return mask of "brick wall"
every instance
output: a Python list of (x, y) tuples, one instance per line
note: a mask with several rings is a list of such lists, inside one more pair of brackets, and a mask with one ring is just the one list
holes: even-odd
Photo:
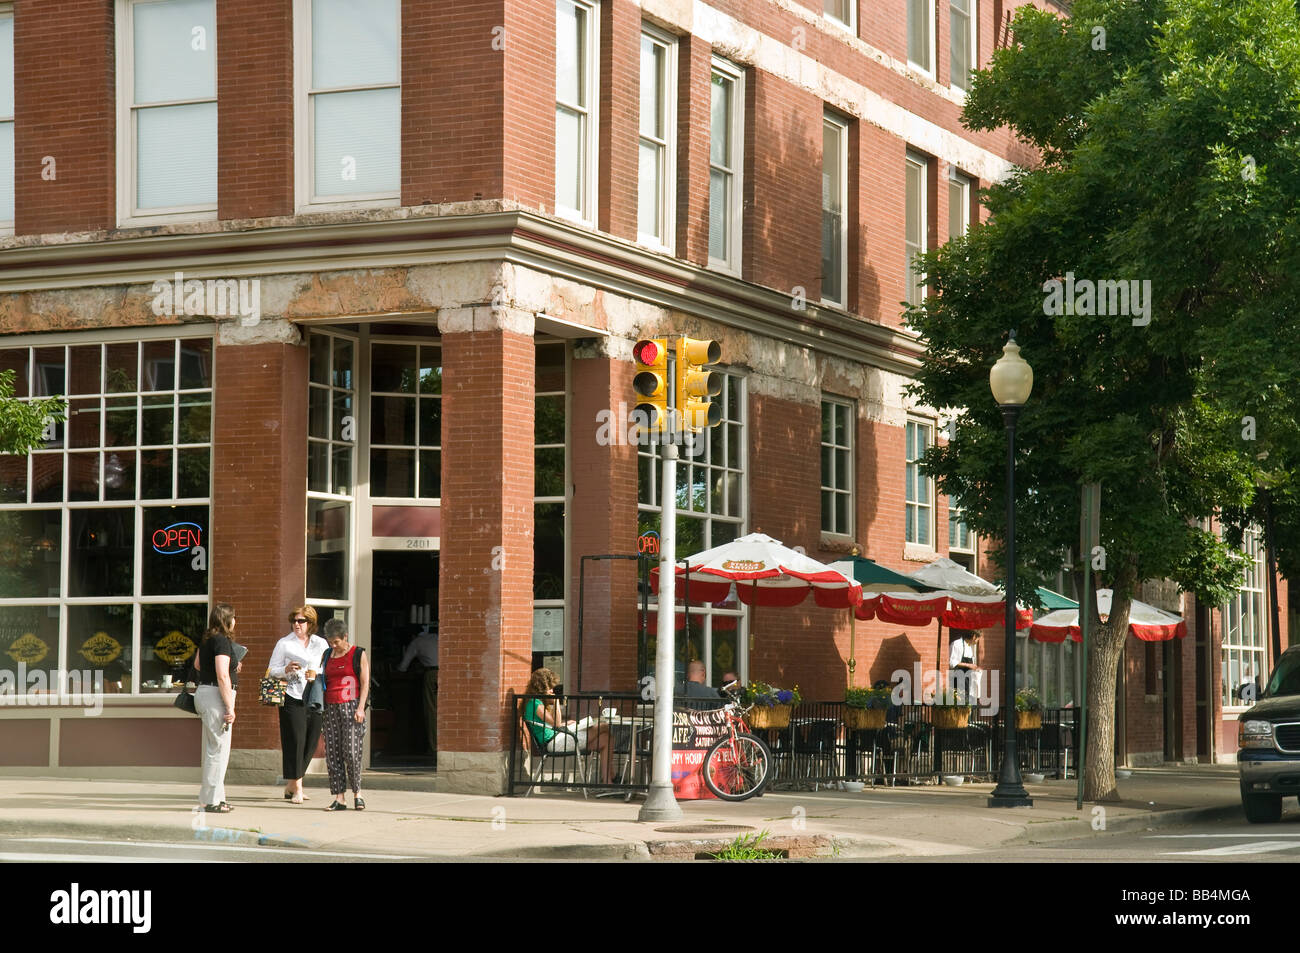
[(217, 347), (215, 354), (212, 473), (211, 588), (212, 602), (231, 601), (237, 611), (237, 637), (248, 649), (237, 694), (236, 749), (279, 749), (278, 715), (274, 710), (257, 704), (257, 682), (267, 666), (275, 642), (286, 633), (286, 611), (303, 600), (305, 573), (306, 402), (307, 348), (280, 344)]
[(503, 143), (505, 160), (503, 174), (502, 197), (532, 207), (555, 211), (555, 53), (556, 31), (554, 3), (531, 0), (504, 0), (504, 19), (506, 43), (504, 53), (505, 61)]
[(676, 252), (679, 257), (701, 266), (707, 266), (709, 233), (709, 177), (711, 86), (711, 47), (701, 39), (687, 36), (680, 39), (678, 56)]
[[(17, 235), (111, 228), (115, 223), (115, 105), (113, 5), (105, 0), (66, 0), (57, 4), (21, 0), (15, 4), (14, 68), (15, 231)], [(42, 178), (47, 156), (53, 158), (53, 179)]]
[(634, 241), (637, 235), (638, 153), (641, 18), (639, 6), (629, 0), (605, 0), (600, 9), (599, 126), (599, 146), (598, 222), (600, 230)]

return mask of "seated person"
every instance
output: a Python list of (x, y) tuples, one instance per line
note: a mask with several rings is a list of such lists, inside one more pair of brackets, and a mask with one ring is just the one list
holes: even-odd
[(718, 691), (706, 684), (706, 670), (704, 662), (700, 660), (694, 660), (687, 665), (687, 681), (679, 687), (675, 694), (684, 700), (681, 703), (682, 707), (698, 709), (708, 709), (722, 707), (722, 696)]
[[(594, 751), (599, 754), (601, 771), (600, 778), (602, 783), (609, 783), (611, 777), (610, 764), (612, 749), (609, 724), (598, 724), (594, 729), (578, 728), (575, 722), (561, 722), (559, 718), (559, 702), (536, 697), (524, 702), (523, 719), (537, 744), (549, 753), (560, 753), (578, 750), (584, 753)], [(546, 668), (539, 668), (533, 672), (525, 691), (525, 695), (552, 696), (559, 680), (554, 672)]]

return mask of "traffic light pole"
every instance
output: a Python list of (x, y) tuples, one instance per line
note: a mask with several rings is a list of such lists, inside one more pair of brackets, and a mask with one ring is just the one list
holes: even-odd
[[(675, 797), (671, 773), (673, 696), (675, 679), (676, 466), (679, 446), (672, 438), (678, 423), (670, 412), (668, 432), (661, 443), (662, 461), (659, 590), (657, 608), (657, 638), (651, 786), (638, 815), (640, 821), (667, 821), (680, 819), (683, 815)], [(673, 374), (668, 374), (670, 389), (674, 389)], [(668, 406), (673, 407), (675, 403), (670, 392)]]

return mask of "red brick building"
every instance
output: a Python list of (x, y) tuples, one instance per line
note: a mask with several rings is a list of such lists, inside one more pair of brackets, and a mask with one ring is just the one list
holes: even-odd
[[(632, 690), (640, 671), (634, 564), (588, 564), (581, 673), (575, 646), (581, 556), (630, 552), (659, 518), (654, 455), (617, 438), (632, 400), (631, 344), (640, 337), (685, 333), (722, 344), (725, 418), (701, 455), (679, 466), (681, 552), (760, 530), (829, 561), (854, 547), (902, 572), (972, 543), (913, 464), (944, 423), (901, 393), (920, 356), (898, 303), (921, 292), (909, 258), (977, 220), (979, 188), (1034, 157), (1007, 133), (968, 133), (959, 123), (966, 67), (985, 63), (1003, 34), (1011, 0), (513, 0), (453, 5), (426, 0), (20, 0), (0, 5), (0, 62), (11, 53), (13, 78), (1, 92), (0, 176), (0, 368), (16, 371), (19, 397), (67, 394), (70, 415), (29, 458), (0, 458), (0, 663), (62, 677), (85, 668), (106, 690), (101, 714), (75, 702), (0, 707), (0, 771), (192, 777), (198, 724), (169, 707), (175, 678), (213, 600), (234, 602), (249, 656), (242, 678), (230, 779), (272, 781), (280, 763), (275, 715), (256, 705), (253, 690), (290, 608), (304, 601), (347, 620), (385, 688), (366, 741), (374, 764), (428, 765), (416, 674), (397, 671), (407, 641), (430, 622), (441, 634), (437, 770), (451, 789), (500, 790), (512, 730), (505, 699), (544, 661), (584, 689)], [(846, 681), (848, 618), (813, 608), (748, 612), (729, 606), (699, 611), (688, 650), (720, 673), (799, 683), (808, 698), (839, 698)], [(871, 623), (858, 626), (859, 685), (936, 656), (934, 634)], [(1151, 660), (1136, 657), (1128, 679), (1129, 749), (1159, 748), (1145, 688)], [(1236, 746), (1217, 702), (1218, 635), (1203, 645), (1206, 732), (1220, 734), (1211, 756)], [(1195, 727), (1192, 639), (1171, 648), (1184, 739)], [(995, 632), (984, 658), (1001, 657)]]

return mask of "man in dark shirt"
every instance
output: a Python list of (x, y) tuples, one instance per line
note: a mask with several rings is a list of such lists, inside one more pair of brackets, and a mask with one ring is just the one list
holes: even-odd
[(677, 694), (682, 700), (681, 705), (686, 708), (705, 709), (721, 707), (721, 697), (718, 691), (706, 684), (706, 671), (704, 663), (700, 660), (690, 661), (687, 667), (687, 681), (678, 688)]

